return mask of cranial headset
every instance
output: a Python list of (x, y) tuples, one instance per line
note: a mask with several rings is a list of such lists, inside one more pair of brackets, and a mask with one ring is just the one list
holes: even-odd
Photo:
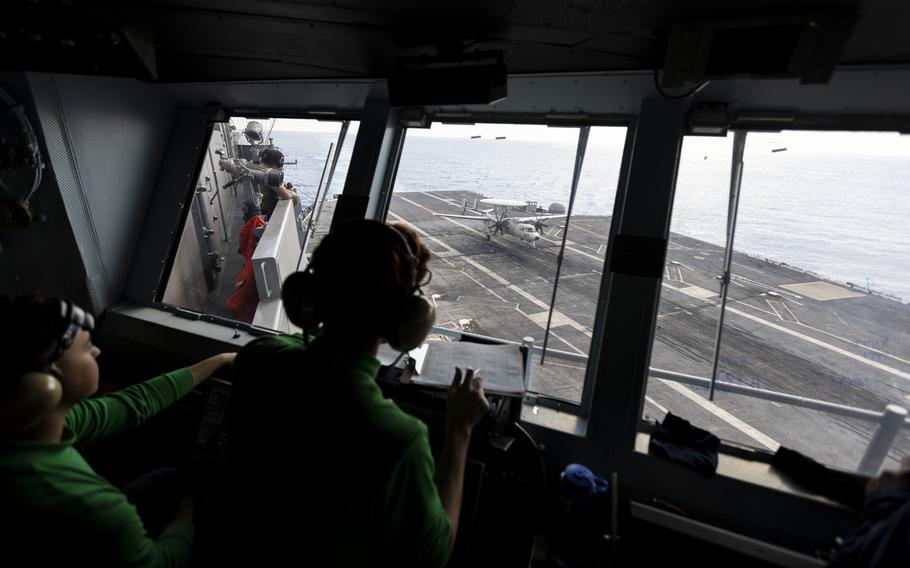
[(276, 164), (279, 168), (284, 166), (284, 154), (276, 148), (265, 148), (259, 152), (259, 158), (260, 164), (266, 163), (271, 164)]
[[(428, 272), (427, 281), (417, 282), (417, 276), (420, 262), (414, 253), (408, 238), (405, 234), (391, 226), (382, 224), (385, 229), (392, 232), (396, 241), (401, 243), (409, 264), (410, 286), (395, 308), (395, 315), (381, 326), (383, 337), (392, 348), (399, 351), (409, 351), (419, 346), (426, 337), (435, 322), (435, 309), (422, 293), (421, 287), (429, 283), (433, 274)], [(291, 322), (305, 330), (316, 329), (324, 320), (318, 307), (321, 299), (317, 297), (318, 266), (311, 265), (304, 271), (294, 273), (286, 279), (282, 289), (282, 298), (285, 310)]]
[(72, 344), (80, 328), (91, 332), (94, 328), (94, 317), (70, 301), (59, 299), (50, 299), (43, 302), (36, 302), (23, 298), (13, 300), (12, 305), (19, 308), (21, 317), (29, 318), (24, 331), (39, 337), (25, 337), (41, 343), (38, 349), (44, 349), (53, 341), (53, 349), (50, 354), (37, 361), (31, 361), (13, 371), (11, 380), (0, 381), (0, 432), (16, 432), (26, 430), (36, 425), (59, 404), (63, 396), (62, 377), (53, 365)]

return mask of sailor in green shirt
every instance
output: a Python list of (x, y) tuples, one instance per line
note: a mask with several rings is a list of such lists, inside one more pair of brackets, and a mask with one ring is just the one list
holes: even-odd
[(77, 450), (139, 425), (180, 399), (221, 366), (232, 362), (235, 354), (225, 353), (100, 398), (89, 398), (98, 388), (98, 348), (91, 343), (92, 317), (70, 302), (54, 299), (0, 298), (3, 325), (0, 352), (4, 364), (0, 381), (0, 560), (0, 564), (14, 566), (20, 562), (38, 565), (61, 561), (74, 566), (185, 566), (194, 534), (192, 498), (183, 499), (171, 522), (155, 540), (150, 539), (135, 506), (115, 487), (95, 472)]
[[(419, 287), (427, 279), (430, 254), (409, 227), (370, 221), (356, 221), (343, 224), (321, 241), (306, 272), (293, 274), (284, 285), (283, 298), (288, 317), (305, 333), (255, 339), (238, 354), (234, 368), (229, 446), (235, 515), (229, 545), (240, 555), (253, 555), (264, 566), (282, 558), (313, 566), (441, 566), (446, 563), (454, 542), (461, 503), (464, 469), (473, 427), (489, 409), (479, 375), (457, 371), (449, 392), (445, 444), (437, 467), (431, 454), (426, 425), (383, 397), (376, 380), (381, 365), (376, 358), (381, 341), (404, 352), (421, 344), (436, 318), (432, 305), (423, 298)], [(307, 345), (308, 332), (317, 332), (317, 337)]]

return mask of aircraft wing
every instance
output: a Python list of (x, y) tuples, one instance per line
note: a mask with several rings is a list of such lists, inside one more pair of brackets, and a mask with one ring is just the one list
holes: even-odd
[(455, 214), (450, 214), (434, 213), (435, 216), (440, 216), (450, 218), (466, 219), (477, 220), (486, 220), (489, 218), (482, 216), (461, 215)]
[(522, 223), (532, 223), (536, 221), (540, 221), (560, 218), (564, 218), (566, 217), (565, 213), (560, 215), (552, 215), (536, 216), (516, 218), (515, 220)]

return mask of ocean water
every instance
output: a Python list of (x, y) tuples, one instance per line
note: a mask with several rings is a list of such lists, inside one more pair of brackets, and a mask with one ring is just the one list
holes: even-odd
[[(910, 153), (891, 152), (883, 154), (840, 147), (833, 153), (810, 141), (781, 152), (771, 152), (767, 140), (751, 135), (747, 145), (735, 243), (737, 251), (791, 265), (838, 282), (848, 282), (910, 302)], [(561, 141), (480, 139), (408, 136), (395, 183), (395, 192), (468, 190), (490, 197), (533, 200), (545, 208), (552, 203), (568, 204), (576, 144), (563, 136)], [(670, 231), (720, 245), (724, 244), (730, 172), (731, 138), (697, 139), (684, 142)], [(612, 215), (624, 138), (618, 129), (592, 129), (574, 208), (575, 215)], [(286, 167), (286, 179), (294, 183), (305, 204), (313, 200), (328, 149), (337, 137), (329, 133), (275, 131), (273, 135), (289, 159), (298, 159), (298, 165)], [(349, 134), (329, 193), (340, 193), (352, 150), (354, 136)]]

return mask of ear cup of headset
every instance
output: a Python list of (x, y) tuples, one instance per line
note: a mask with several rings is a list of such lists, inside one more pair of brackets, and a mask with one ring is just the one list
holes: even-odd
[(398, 351), (409, 351), (420, 346), (435, 323), (436, 311), (433, 305), (423, 296), (415, 293), (404, 301), (397, 324), (385, 339), (392, 348)]
[(11, 385), (5, 388), (0, 400), (0, 432), (7, 433), (13, 433), (25, 431), (35, 426), (60, 404), (63, 394), (62, 385), (58, 379), (49, 373), (37, 371), (24, 374), (13, 381)]
[(302, 271), (291, 274), (285, 281), (282, 287), (282, 300), (285, 311), (290, 321), (295, 325), (303, 329), (315, 329), (322, 321), (316, 310), (316, 300), (315, 277), (310, 271)]

